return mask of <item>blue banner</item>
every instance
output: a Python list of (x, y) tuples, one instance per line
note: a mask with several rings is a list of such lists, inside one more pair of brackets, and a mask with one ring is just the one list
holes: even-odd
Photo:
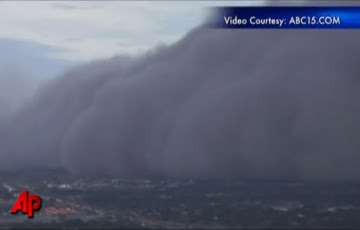
[(252, 29), (305, 29), (349, 29), (360, 28), (360, 7), (277, 7), (265, 7), (219, 7), (211, 8), (211, 15), (207, 23), (208, 26), (214, 28), (221, 28), (238, 29), (243, 28)]

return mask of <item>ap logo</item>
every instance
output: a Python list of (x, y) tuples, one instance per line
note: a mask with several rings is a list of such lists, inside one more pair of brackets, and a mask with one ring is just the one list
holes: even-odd
[(41, 207), (41, 199), (39, 196), (35, 195), (30, 195), (29, 196), (28, 191), (23, 191), (20, 195), (18, 199), (13, 207), (11, 211), (12, 214), (16, 214), (18, 211), (22, 211), (24, 214), (28, 214), (28, 216), (29, 218), (33, 218), (34, 215), (33, 212), (39, 210)]

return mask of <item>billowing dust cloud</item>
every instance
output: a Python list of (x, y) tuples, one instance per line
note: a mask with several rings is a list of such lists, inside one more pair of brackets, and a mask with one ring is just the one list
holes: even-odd
[(120, 57), (91, 63), (74, 68), (43, 87), (34, 98), (15, 115), (0, 124), (0, 165), (2, 169), (9, 169), (28, 167), (63, 167), (73, 173), (127, 176), (161, 175), (186, 177), (223, 178), (231, 177), (277, 179), (360, 179), (360, 31), (350, 30), (337, 31), (323, 30), (214, 30), (200, 27), (192, 31), (175, 44), (154, 50), (139, 58)]

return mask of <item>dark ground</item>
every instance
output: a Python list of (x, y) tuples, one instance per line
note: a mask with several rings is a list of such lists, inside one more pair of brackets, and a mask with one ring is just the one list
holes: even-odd
[[(251, 228), (327, 228), (342, 229), (347, 228), (360, 229), (360, 183), (345, 182), (339, 183), (304, 183), (259, 181), (255, 182), (236, 181), (232, 180), (222, 181), (155, 179), (128, 180), (116, 178), (83, 178), (71, 176), (63, 172), (52, 171), (16, 174), (2, 173), (0, 177), (0, 203), (1, 207), (0, 220), (0, 228), (89, 228), (93, 229), (116, 228)], [(29, 219), (26, 215), (19, 212), (15, 215), (9, 213), (22, 190), (28, 190), (30, 194), (35, 194), (41, 196), (43, 204), (41, 210), (34, 212), (34, 219)]]

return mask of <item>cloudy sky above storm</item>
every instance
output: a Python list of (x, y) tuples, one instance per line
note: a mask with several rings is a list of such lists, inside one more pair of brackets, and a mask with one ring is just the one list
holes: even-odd
[[(4, 44), (17, 47), (18, 43), (22, 43), (27, 52), (33, 51), (47, 58), (57, 59), (76, 62), (109, 57), (120, 54), (138, 54), (161, 43), (168, 44), (178, 40), (188, 31), (201, 23), (205, 16), (204, 7), (219, 5), (244, 5), (248, 2), (235, 3), (231, 2), (177, 1), (173, 2), (169, 1), (102, 1), (47, 1), (23, 2), (19, 3), (9, 1), (0, 3), (0, 44)], [(7, 40), (12, 40), (13, 45)], [(2, 52), (1, 56), (6, 55)]]

